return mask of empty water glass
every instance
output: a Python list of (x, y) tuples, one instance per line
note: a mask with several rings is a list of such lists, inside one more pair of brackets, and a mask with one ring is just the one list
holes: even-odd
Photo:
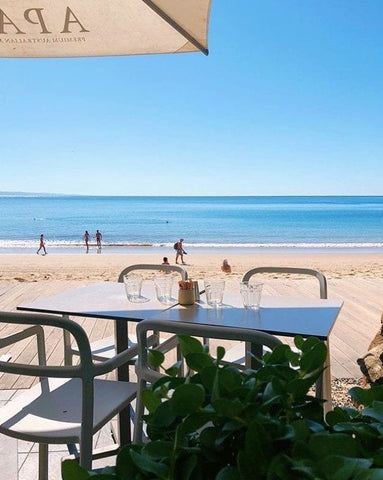
[(210, 280), (204, 280), (204, 284), (207, 302), (208, 305), (215, 307), (221, 306), (223, 302), (223, 297), (225, 286), (225, 280), (214, 279)]
[(255, 309), (259, 308), (261, 296), (263, 285), (262, 283), (257, 283), (241, 282), (240, 287), (240, 291), (242, 296), (243, 304), (245, 308), (251, 308)]
[(141, 274), (132, 273), (124, 276), (124, 283), (127, 296), (128, 300), (132, 302), (140, 302), (141, 296), (141, 291), (143, 278)]
[(169, 275), (156, 275), (154, 280), (156, 291), (157, 300), (164, 304), (172, 304), (177, 301), (172, 297), (172, 292), (173, 278)]

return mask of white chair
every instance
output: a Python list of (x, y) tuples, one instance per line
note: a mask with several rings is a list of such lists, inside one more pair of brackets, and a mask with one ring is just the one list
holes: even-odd
[[(324, 275), (320, 272), (312, 269), (295, 267), (263, 266), (265, 267), (256, 267), (248, 271), (243, 275), (242, 282), (249, 281), (254, 275), (268, 273), (280, 274), (303, 275), (312, 276), (318, 279), (319, 285), (319, 298), (323, 299), (327, 299), (327, 281)], [(241, 342), (227, 352), (225, 359), (228, 363), (233, 363), (238, 366), (242, 365), (248, 368), (249, 364), (249, 359), (245, 352), (245, 348), (243, 342)], [(248, 350), (248, 346), (246, 346), (246, 350)]]
[[(129, 361), (129, 354), (122, 352), (111, 359), (101, 363), (93, 363), (88, 338), (81, 326), (73, 321), (56, 316), (41, 314), (35, 314), (0, 312), (0, 323), (22, 325), (24, 330), (0, 340), (0, 348), (8, 346), (29, 336), (35, 335), (37, 340), (38, 365), (15, 362), (0, 362), (0, 372), (31, 377), (39, 377), (40, 381), (30, 388), (15, 396), (4, 406), (0, 408), (0, 433), (22, 440), (39, 443), (39, 480), (48, 480), (48, 444), (55, 444), (79, 445), (79, 464), (89, 470), (92, 464), (93, 450), (92, 443), (93, 435), (122, 410), (127, 408), (136, 395), (137, 384), (96, 378), (106, 374)], [(68, 330), (78, 344), (79, 352), (79, 364), (73, 366), (47, 365), (45, 351), (44, 326), (55, 327)], [(25, 325), (34, 325), (26, 329)]]
[(250, 270), (245, 273), (242, 279), (242, 282), (249, 281), (251, 277), (257, 274), (268, 273), (287, 274), (312, 276), (316, 277), (319, 283), (319, 293), (321, 299), (327, 299), (327, 281), (324, 275), (320, 272), (313, 269), (293, 267), (272, 267), (266, 266), (264, 267), (257, 267)]
[[(181, 280), (186, 281), (188, 277), (187, 271), (182, 267), (175, 265), (147, 264), (135, 264), (129, 266), (122, 270), (118, 277), (118, 282), (123, 284), (124, 276), (133, 271), (142, 270), (148, 270), (167, 273), (175, 272), (179, 274)], [(96, 361), (102, 361), (114, 357), (116, 353), (114, 336), (110, 336), (91, 343), (92, 358)], [(128, 339), (128, 348), (130, 352), (130, 364), (134, 365), (137, 354), (137, 341), (135, 335), (130, 335)], [(66, 348), (70, 359), (72, 355), (78, 355), (78, 349), (75, 344)], [(152, 337), (152, 341), (157, 340), (157, 337)], [(170, 348), (170, 341), (169, 341), (166, 348)], [(172, 348), (176, 347), (174, 344)]]
[(282, 343), (277, 337), (263, 332), (251, 329), (234, 328), (214, 325), (208, 325), (157, 320), (144, 320), (137, 325), (138, 352), (138, 359), (136, 363), (136, 369), (138, 381), (138, 386), (134, 432), (134, 443), (142, 443), (144, 437), (142, 421), (142, 416), (144, 412), (144, 408), (142, 400), (142, 393), (146, 388), (148, 383), (152, 383), (163, 376), (162, 374), (150, 367), (148, 360), (149, 342), (153, 332), (163, 332), (170, 333), (174, 335), (187, 335), (212, 339), (235, 340), (243, 340), (257, 346), (262, 350), (263, 345), (271, 349)]

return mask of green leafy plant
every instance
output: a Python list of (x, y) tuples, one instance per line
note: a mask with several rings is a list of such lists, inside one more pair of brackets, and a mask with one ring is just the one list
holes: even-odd
[[(180, 336), (179, 340), (189, 371), (184, 377), (177, 377), (178, 365), (167, 369), (164, 376), (144, 392), (143, 400), (148, 412), (144, 417), (149, 441), (143, 445), (126, 445), (120, 451), (115, 466), (106, 468), (101, 472), (87, 472), (72, 461), (63, 462), (62, 470), (63, 480), (81, 480), (91, 478), (95, 480), (142, 480), (146, 479), (167, 480), (283, 480), (317, 479), (332, 480), (370, 480), (383, 479), (383, 387), (379, 386), (366, 390), (356, 387), (350, 390), (351, 397), (365, 408), (335, 408), (324, 417), (323, 401), (314, 397), (311, 389), (321, 374), (327, 351), (325, 344), (315, 338), (304, 339), (296, 337), (294, 350), (287, 345), (280, 345), (260, 359), (260, 369), (243, 371), (232, 366), (223, 364), (224, 349), (218, 346), (215, 358), (196, 338)], [(165, 358), (158, 352), (151, 352), (152, 365), (161, 366)]]

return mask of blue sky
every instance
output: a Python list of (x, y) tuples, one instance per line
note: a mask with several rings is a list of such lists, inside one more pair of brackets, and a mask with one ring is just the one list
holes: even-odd
[(213, 0), (210, 19), (209, 56), (197, 54), (68, 59), (0, 59), (0, 152), (1, 158), (0, 191), (25, 191), (79, 194), (128, 195), (265, 195), (333, 194), (383, 195), (383, 1), (377, 0)]

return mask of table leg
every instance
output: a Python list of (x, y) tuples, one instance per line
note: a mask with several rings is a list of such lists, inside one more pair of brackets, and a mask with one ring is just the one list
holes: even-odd
[(324, 407), (325, 414), (332, 409), (332, 401), (331, 378), (331, 371), (330, 354), (330, 350), (329, 339), (326, 343), (327, 347), (327, 356), (325, 364), (325, 369), (322, 375), (322, 398), (326, 400)]
[[(119, 433), (120, 445), (124, 445), (131, 442), (131, 427), (130, 406), (121, 411), (119, 415)], [(115, 323), (116, 349), (117, 353), (119, 353), (126, 349), (128, 345), (128, 321), (116, 320)], [(117, 369), (117, 376), (119, 381), (129, 381), (129, 365), (125, 364)]]

